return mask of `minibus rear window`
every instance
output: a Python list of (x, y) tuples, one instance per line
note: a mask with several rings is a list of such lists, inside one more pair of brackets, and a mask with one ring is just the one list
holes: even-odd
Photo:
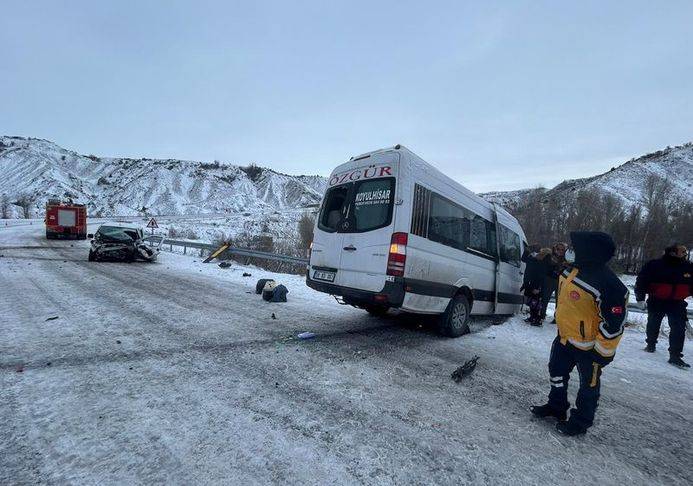
[(346, 203), (350, 184), (329, 188), (325, 196), (319, 222), (319, 227), (324, 230), (332, 232), (337, 231), (338, 225), (342, 219), (347, 205)]
[(387, 226), (391, 223), (394, 201), (395, 178), (390, 177), (353, 182), (328, 189), (324, 199), (318, 225), (320, 229), (330, 232), (354, 233), (370, 231)]
[(364, 181), (357, 185), (354, 192), (353, 205), (353, 210), (355, 222), (355, 232), (359, 232), (368, 231), (386, 226), (390, 223), (392, 215), (393, 200), (394, 194), (394, 179), (390, 178), (380, 179)]

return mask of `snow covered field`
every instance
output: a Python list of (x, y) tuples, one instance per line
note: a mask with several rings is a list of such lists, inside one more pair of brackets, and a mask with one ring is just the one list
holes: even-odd
[[(644, 336), (638, 329), (627, 330), (614, 363), (604, 371), (601, 403), (595, 426), (582, 439), (565, 438), (556, 434), (553, 424), (530, 417), (529, 405), (543, 402), (548, 388), (546, 361), (556, 327), (530, 328), (517, 316), (500, 327), (478, 318), (471, 334), (458, 339), (443, 339), (411, 317), (374, 318), (307, 288), (299, 276), (274, 275), (290, 289), (288, 304), (267, 304), (252, 292), (257, 278), (273, 275), (241, 266), (223, 270), (193, 257), (164, 253), (157, 264), (87, 263), (87, 242), (45, 241), (41, 224), (0, 227), (0, 483), (177, 484), (329, 484), (690, 484), (693, 480), (691, 440), (693, 427), (693, 374), (666, 364), (666, 344), (653, 356), (642, 352)], [(475, 355), (481, 356), (475, 372), (460, 384), (453, 383), (449, 373)], [(298, 332), (313, 331), (318, 337), (304, 342), (294, 338)]]

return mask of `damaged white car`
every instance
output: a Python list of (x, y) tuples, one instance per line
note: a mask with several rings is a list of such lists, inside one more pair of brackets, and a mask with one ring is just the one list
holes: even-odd
[(152, 262), (156, 261), (159, 253), (159, 247), (150, 247), (145, 244), (143, 227), (127, 223), (106, 223), (99, 227), (96, 233), (87, 235), (92, 240), (88, 258), (89, 261), (112, 261), (133, 262), (137, 260)]

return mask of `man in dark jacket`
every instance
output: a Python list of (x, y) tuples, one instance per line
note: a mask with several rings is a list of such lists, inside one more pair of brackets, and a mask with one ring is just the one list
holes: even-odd
[[(600, 379), (602, 368), (612, 361), (623, 332), (629, 290), (605, 264), (613, 257), (615, 250), (614, 242), (608, 234), (597, 232), (572, 232), (570, 236), (575, 254), (574, 265), (564, 270), (560, 275), (556, 315), (558, 334), (552, 345), (549, 361), (549, 368), (551, 388), (547, 404), (531, 407), (531, 412), (538, 417), (554, 417), (558, 419), (557, 428), (561, 433), (572, 436), (584, 433), (593, 423), (600, 393)], [(567, 391), (570, 374), (574, 367), (578, 368), (580, 384), (574, 409), (571, 410), (570, 419), (566, 421), (569, 405)]]
[(542, 288), (542, 301), (541, 320), (545, 320), (548, 303), (555, 291), (557, 294), (559, 276), (567, 264), (565, 257), (567, 245), (560, 242), (553, 245), (550, 254), (541, 259), (545, 269), (545, 279)]
[(526, 248), (521, 260), (526, 263), (522, 289), (525, 296), (525, 303), (528, 307), (530, 312), (529, 318), (525, 321), (534, 326), (541, 326), (542, 295), (542, 291), (545, 280), (546, 269), (541, 257), (549, 254), (550, 250), (546, 249), (539, 249), (537, 245), (532, 246), (534, 247)]
[(645, 264), (639, 274), (636, 281), (635, 290), (637, 305), (644, 309), (646, 295), (648, 295), (647, 305), (648, 315), (646, 347), (647, 352), (655, 352), (662, 319), (666, 315), (670, 326), (669, 343), (669, 363), (681, 368), (687, 368), (691, 366), (682, 360), (685, 337), (687, 297), (693, 294), (693, 265), (688, 259), (688, 253), (686, 247), (682, 245), (673, 245), (666, 248), (664, 254), (660, 259), (652, 260)]

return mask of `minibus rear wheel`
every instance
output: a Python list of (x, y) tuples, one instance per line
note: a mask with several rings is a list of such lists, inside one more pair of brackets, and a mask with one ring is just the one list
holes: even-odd
[(469, 324), (470, 312), (470, 305), (466, 296), (462, 294), (456, 294), (451, 300), (445, 312), (440, 316), (438, 328), (440, 333), (445, 336), (452, 337), (458, 337), (470, 332)]

